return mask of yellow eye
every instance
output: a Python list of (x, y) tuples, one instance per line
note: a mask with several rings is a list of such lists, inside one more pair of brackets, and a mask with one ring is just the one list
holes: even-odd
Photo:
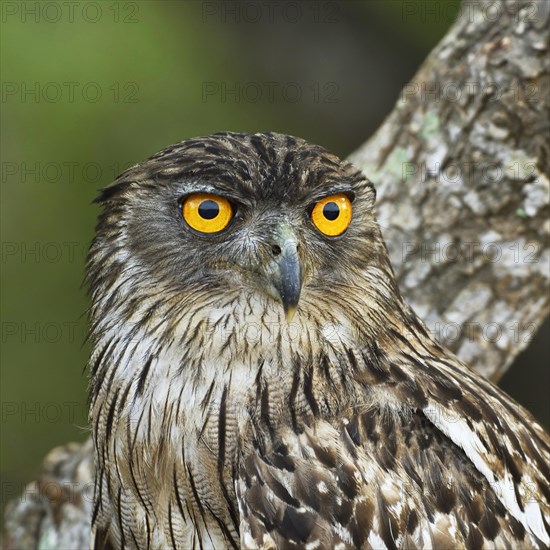
[(337, 236), (342, 234), (348, 227), (352, 218), (352, 205), (350, 200), (345, 194), (337, 194), (324, 198), (316, 203), (311, 214), (312, 221), (319, 231), (328, 236)]
[(191, 228), (202, 233), (211, 234), (219, 232), (227, 227), (233, 216), (233, 209), (230, 203), (227, 199), (216, 195), (204, 193), (196, 193), (186, 198), (183, 204), (182, 210), (184, 219)]

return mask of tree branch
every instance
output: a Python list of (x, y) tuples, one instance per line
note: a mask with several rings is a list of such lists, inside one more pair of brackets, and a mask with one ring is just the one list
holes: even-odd
[(5, 528), (3, 546), (4, 550), (27, 550), (44, 549), (87, 550), (89, 546), (92, 511), (94, 471), (92, 442), (90, 438), (85, 444), (73, 443), (53, 449), (47, 456), (44, 461), (40, 478), (27, 486), (20, 497), (10, 502), (5, 511)]
[[(502, 4), (482, 0), (465, 2), (459, 18), (402, 93), (396, 107), (375, 135), (349, 158), (376, 184), (378, 192), (378, 215), (403, 295), (434, 332), (469, 365), (497, 380), (529, 341), (548, 313), (549, 251), (549, 87), (548, 26), (550, 3), (527, 0), (507, 0)], [(4, 546), (6, 550), (44, 548), (87, 548), (90, 529), (93, 472), (92, 447), (90, 441), (82, 445), (73, 444), (53, 450), (46, 458), (40, 480), (29, 485), (24, 495), (10, 504), (6, 512)]]
[(411, 83), (405, 87), (394, 110), (374, 136), (349, 158), (374, 182), (378, 195), (377, 202), (378, 216), (402, 294), (437, 337), (466, 363), (493, 380), (498, 380), (549, 314), (549, 191), (550, 58), (548, 54), (548, 29), (550, 3), (530, 0), (509, 0), (497, 5), (491, 0), (464, 3), (460, 18), (427, 59)]

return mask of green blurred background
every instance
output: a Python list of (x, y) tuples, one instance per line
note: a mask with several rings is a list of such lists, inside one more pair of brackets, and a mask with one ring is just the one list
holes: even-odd
[[(2, 502), (14, 496), (36, 475), (43, 456), (55, 445), (86, 439), (86, 363), (89, 350), (84, 341), (88, 300), (81, 286), (85, 253), (92, 234), (98, 209), (90, 204), (99, 188), (109, 183), (119, 172), (171, 143), (220, 130), (256, 131), (269, 129), (301, 136), (346, 156), (368, 138), (390, 111), (400, 91), (451, 24), (458, 9), (458, 0), (426, 2), (394, 1), (217, 2), (188, 0), (132, 2), (3, 2), (1, 44), (2, 114), (2, 235), (1, 450)], [(519, 360), (525, 365), (505, 377), (504, 386), (548, 424), (548, 403), (544, 393), (533, 395), (529, 376), (538, 376), (543, 386), (548, 383), (548, 369), (534, 370), (544, 342), (540, 342)]]

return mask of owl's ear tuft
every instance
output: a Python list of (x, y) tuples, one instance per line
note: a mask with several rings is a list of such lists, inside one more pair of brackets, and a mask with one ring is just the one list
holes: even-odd
[(376, 199), (377, 194), (376, 189), (372, 181), (368, 179), (364, 173), (358, 171), (357, 175), (359, 181), (357, 187), (361, 189), (362, 193), (367, 201), (369, 209), (373, 209), (375, 205)]
[(104, 188), (99, 190), (99, 194), (93, 201), (94, 204), (104, 204), (130, 187), (131, 182), (126, 181), (122, 181), (116, 184), (116, 182)]
[(368, 188), (369, 199), (371, 203), (371, 205), (373, 208), (376, 201), (377, 194), (376, 189), (373, 183), (367, 178), (365, 178), (367, 182)]

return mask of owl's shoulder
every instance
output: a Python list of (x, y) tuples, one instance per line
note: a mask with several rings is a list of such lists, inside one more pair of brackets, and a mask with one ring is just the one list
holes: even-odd
[(508, 513), (491, 486), (459, 447), (455, 445), (421, 413), (408, 411), (390, 411), (386, 408), (359, 411), (332, 421), (320, 420), (298, 433), (290, 430), (268, 446), (257, 445), (255, 450), (242, 457), (236, 488), (241, 517), (241, 542), (244, 547), (281, 547), (290, 543), (307, 547), (358, 548), (362, 547), (391, 548), (406, 546), (453, 547), (457, 545), (482, 547), (485, 541), (494, 541), (498, 547), (522, 540), (525, 547), (536, 547), (522, 525)]

